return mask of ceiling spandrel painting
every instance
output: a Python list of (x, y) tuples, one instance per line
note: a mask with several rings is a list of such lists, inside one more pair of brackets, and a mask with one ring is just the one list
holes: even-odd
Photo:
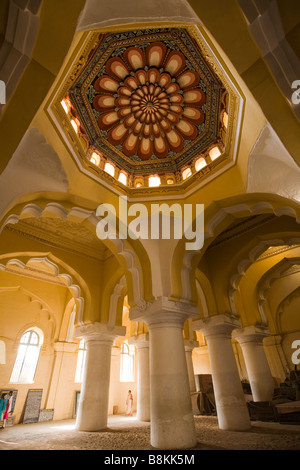
[(68, 118), (68, 134), (73, 133), (72, 139), (84, 162), (85, 168), (91, 168), (101, 176), (111, 179), (129, 189), (143, 189), (153, 186), (173, 186), (181, 185), (198, 172), (198, 178), (209, 174), (228, 157), (228, 140), (232, 133), (234, 117), (228, 105), (234, 110), (237, 100), (223, 75), (219, 72), (211, 57), (202, 51), (192, 28), (162, 27), (152, 29), (99, 33), (80, 59), (74, 71), (65, 83), (56, 106), (60, 117), (65, 113)]

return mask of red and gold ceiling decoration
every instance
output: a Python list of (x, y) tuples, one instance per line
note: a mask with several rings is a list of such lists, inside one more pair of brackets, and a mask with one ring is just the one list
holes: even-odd
[(94, 82), (94, 89), (96, 93), (93, 103), (94, 109), (99, 112), (98, 125), (101, 130), (107, 130), (107, 141), (114, 146), (120, 145), (124, 154), (128, 157), (138, 156), (141, 161), (146, 161), (153, 156), (162, 159), (166, 158), (171, 151), (180, 152), (184, 149), (185, 141), (193, 141), (198, 135), (198, 126), (204, 122), (205, 116), (202, 107), (206, 101), (205, 92), (199, 87), (200, 77), (198, 72), (186, 69), (186, 60), (183, 54), (176, 50), (170, 51), (164, 42), (152, 42), (144, 50), (135, 46), (128, 47), (121, 56), (110, 58), (105, 67), (105, 73)]
[[(89, 42), (89, 46), (65, 84), (56, 109), (62, 104), (69, 117), (68, 134), (75, 132), (77, 138), (71, 138), (75, 148), (79, 139), (88, 161), (103, 170), (103, 161), (115, 168), (117, 176), (121, 172), (126, 175), (128, 187), (148, 186), (144, 183), (151, 176), (159, 176), (163, 184), (181, 183), (183, 171), (190, 167), (189, 175), (197, 171), (207, 173), (218, 164), (208, 155), (217, 155), (219, 162), (225, 150), (228, 133), (228, 103), (234, 101), (223, 74), (218, 73), (214, 64), (189, 27), (161, 27), (99, 34), (93, 33), (93, 43)], [(138, 186), (133, 182), (140, 181)]]

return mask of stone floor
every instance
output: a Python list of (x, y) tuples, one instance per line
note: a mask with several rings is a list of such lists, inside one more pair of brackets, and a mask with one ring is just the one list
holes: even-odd
[[(46, 423), (20, 424), (0, 430), (0, 450), (154, 450), (150, 443), (150, 424), (140, 422), (134, 417), (127, 417), (119, 415), (109, 416), (107, 429), (100, 432), (82, 432), (75, 430), (75, 420), (55, 421)], [(300, 450), (300, 425), (290, 425), (275, 423), (252, 421), (252, 426), (250, 432), (239, 432), (223, 431), (218, 428), (217, 418), (213, 416), (195, 416), (195, 423), (198, 443), (194, 450)]]

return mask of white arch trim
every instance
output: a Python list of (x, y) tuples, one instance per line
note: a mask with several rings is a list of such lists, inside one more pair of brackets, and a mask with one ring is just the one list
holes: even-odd
[(278, 332), (281, 332), (282, 328), (281, 327), (281, 317), (284, 312), (285, 308), (291, 303), (294, 298), (300, 297), (300, 286), (295, 289), (282, 300), (277, 309), (275, 317), (275, 325), (277, 329)]
[[(88, 221), (95, 229), (96, 234), (96, 227), (101, 218), (97, 217), (95, 211), (91, 211), (78, 207), (74, 207), (69, 210), (60, 204), (55, 202), (50, 202), (43, 208), (42, 208), (36, 204), (28, 204), (23, 207), (19, 214), (12, 214), (7, 217), (0, 229), (0, 235), (6, 224), (16, 224), (23, 219), (34, 218), (58, 218), (65, 220), (72, 221), (76, 223), (81, 223)], [(126, 245), (126, 240), (117, 238), (119, 234), (116, 234), (116, 238), (110, 238), (110, 240), (115, 246), (117, 254), (121, 256), (126, 262), (127, 271), (131, 274), (132, 277), (133, 293), (134, 304), (143, 309), (146, 303), (142, 295), (142, 287), (141, 270), (137, 263), (136, 255), (133, 250), (128, 248)]]
[[(255, 262), (264, 251), (268, 248), (272, 246), (278, 246), (287, 245), (292, 247), (294, 245), (300, 244), (300, 238), (293, 238), (288, 240), (280, 239), (275, 239), (265, 240), (257, 243), (257, 245), (252, 249), (250, 251), (247, 258), (245, 258), (238, 263), (237, 268), (237, 272), (231, 276), (230, 281), (229, 294), (229, 298), (231, 309), (233, 314), (237, 314), (237, 311), (235, 303), (234, 295), (238, 288), (240, 282), (242, 278), (246, 273), (251, 264)], [(265, 321), (265, 316), (264, 312), (260, 310), (260, 312), (263, 322)]]
[(266, 318), (266, 310), (268, 303), (267, 294), (273, 282), (280, 278), (284, 276), (286, 271), (291, 267), (296, 264), (300, 264), (300, 258), (285, 258), (268, 271), (264, 277), (261, 280), (258, 286), (258, 308), (261, 316)]
[(109, 317), (108, 324), (108, 328), (112, 328), (116, 325), (116, 321), (118, 302), (123, 293), (125, 288), (127, 287), (126, 280), (125, 276), (123, 275), (120, 280), (115, 286), (113, 293), (111, 295), (110, 300)]
[[(275, 207), (271, 202), (265, 201), (261, 201), (253, 204), (242, 203), (233, 205), (228, 207), (222, 208), (211, 218), (207, 224), (205, 233), (204, 234), (204, 243), (216, 237), (218, 233), (218, 228), (227, 217), (231, 215), (236, 218), (244, 217), (266, 213), (272, 213), (278, 217), (283, 216), (289, 216), (294, 218), (298, 224), (300, 221), (300, 217), (294, 208), (287, 205), (283, 205), (279, 207)], [(195, 251), (187, 251), (184, 256), (183, 261), (183, 265), (181, 269), (182, 296), (182, 300), (190, 301), (191, 297), (190, 274), (192, 270), (192, 264), (194, 257), (206, 251), (203, 247), (201, 250)]]
[[(35, 257), (29, 259), (26, 264), (19, 260), (14, 258), (7, 261), (6, 265), (0, 263), (0, 271), (10, 272), (32, 277), (36, 279), (43, 279), (47, 282), (54, 282), (68, 287), (78, 306), (78, 314), (79, 322), (83, 322), (84, 303), (84, 299), (81, 295), (81, 290), (79, 286), (74, 284), (72, 278), (69, 274), (59, 272), (59, 267), (47, 258), (48, 257), (40, 258)], [(40, 270), (33, 270), (32, 266), (41, 267), (43, 268)]]

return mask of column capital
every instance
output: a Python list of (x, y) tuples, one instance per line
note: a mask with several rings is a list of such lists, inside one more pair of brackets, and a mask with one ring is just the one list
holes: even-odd
[(182, 327), (184, 322), (189, 318), (194, 318), (199, 316), (199, 307), (186, 302), (171, 300), (166, 297), (160, 297), (155, 300), (146, 304), (144, 308), (134, 307), (130, 309), (130, 320), (135, 321), (143, 321), (147, 324), (149, 328), (154, 327), (163, 327), (167, 326), (174, 327)]
[(192, 326), (193, 330), (202, 332), (206, 338), (216, 336), (221, 336), (231, 338), (231, 334), (233, 330), (238, 328), (241, 326), (240, 321), (238, 318), (232, 315), (220, 314), (221, 315), (216, 315), (192, 322)]
[(185, 351), (191, 351), (195, 348), (199, 347), (199, 342), (197, 341), (192, 340), (184, 339), (184, 343)]
[(149, 335), (148, 333), (144, 333), (139, 335), (133, 336), (128, 338), (128, 343), (134, 345), (137, 349), (142, 348), (149, 348)]
[(98, 322), (89, 324), (78, 326), (75, 331), (75, 337), (79, 338), (83, 338), (87, 341), (113, 341), (117, 337), (126, 335), (126, 327), (120, 326), (114, 326), (113, 328), (109, 328), (106, 324)]
[(243, 328), (235, 329), (232, 333), (232, 338), (236, 340), (242, 345), (248, 343), (256, 343), (261, 344), (265, 336), (270, 336), (270, 332), (269, 331), (266, 327), (262, 327), (254, 325), (252, 326), (248, 326)]

